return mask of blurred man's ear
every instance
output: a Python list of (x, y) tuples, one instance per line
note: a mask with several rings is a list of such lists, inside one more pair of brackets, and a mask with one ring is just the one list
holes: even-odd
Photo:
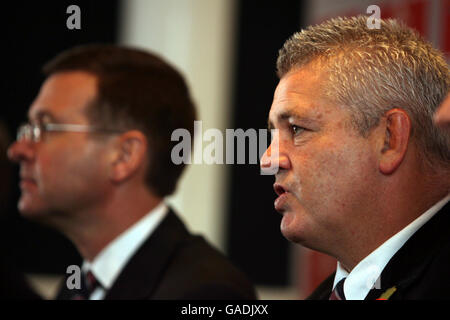
[(384, 174), (392, 174), (401, 164), (406, 154), (411, 131), (411, 122), (409, 116), (403, 109), (396, 108), (390, 110), (385, 113), (385, 117), (384, 144), (380, 156), (379, 169)]
[(121, 182), (131, 177), (141, 170), (145, 170), (147, 155), (147, 148), (148, 146), (146, 136), (140, 131), (136, 130), (132, 130), (124, 133), (118, 137), (115, 146), (115, 150), (111, 165), (110, 178), (115, 182)]

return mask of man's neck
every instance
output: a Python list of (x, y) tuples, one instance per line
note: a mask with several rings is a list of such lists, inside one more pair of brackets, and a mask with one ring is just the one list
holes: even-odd
[[(399, 232), (404, 228), (415, 220), (433, 206), (448, 195), (448, 191), (444, 188), (441, 190), (435, 190), (427, 192), (423, 191), (417, 191), (413, 192), (408, 195), (404, 194), (403, 196), (391, 201), (386, 201), (386, 207), (380, 210), (384, 210), (384, 220), (379, 221), (377, 226), (373, 226), (373, 232), (368, 232), (352, 245), (346, 251), (341, 257), (337, 257), (345, 269), (350, 271), (361, 261), (390, 238)], [(380, 214), (380, 212), (375, 212), (372, 214)], [(353, 253), (349, 255), (346, 253)]]
[(95, 207), (88, 210), (71, 215), (69, 219), (65, 220), (59, 229), (71, 240), (85, 260), (91, 261), (113, 240), (141, 219), (145, 215), (155, 208), (162, 200), (161, 198), (153, 195), (145, 189), (132, 192), (122, 192), (117, 193), (107, 201), (99, 204)]

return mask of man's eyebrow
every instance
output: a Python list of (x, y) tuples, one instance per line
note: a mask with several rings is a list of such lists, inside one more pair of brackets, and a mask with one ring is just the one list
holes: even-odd
[[(293, 115), (291, 112), (287, 111), (276, 116), (276, 122), (279, 122), (287, 120), (293, 116)], [(270, 130), (275, 128), (275, 127), (273, 123), (269, 118), (268, 121), (268, 129)], [(295, 118), (300, 118), (297, 116), (295, 116)]]
[[(299, 114), (290, 110), (288, 110), (281, 113), (276, 116), (276, 121), (279, 122), (284, 121), (288, 121), (289, 119), (293, 119), (297, 121), (300, 121), (304, 123), (316, 123), (316, 121), (315, 120), (310, 118), (311, 117), (306, 117)], [(274, 125), (272, 121), (268, 118), (268, 129), (274, 129)]]
[(28, 115), (28, 119), (31, 121), (35, 121), (40, 122), (44, 119), (47, 119), (52, 122), (57, 122), (56, 118), (55, 117), (51, 112), (47, 111), (37, 111), (35, 115), (29, 114)]
[(286, 111), (281, 113), (278, 115), (278, 121), (285, 121), (291, 119), (297, 120), (300, 121), (311, 121), (311, 119), (307, 118), (306, 117), (295, 112), (290, 111)]

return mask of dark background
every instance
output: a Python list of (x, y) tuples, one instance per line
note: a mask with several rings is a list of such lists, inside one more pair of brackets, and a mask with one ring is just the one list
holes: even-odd
[[(112, 43), (116, 41), (119, 3), (115, 0), (107, 1), (19, 1), (2, 3), (1, 29), (4, 37), (2, 59), (2, 105), (0, 109), (0, 118), (6, 124), (11, 136), (15, 137), (17, 125), (26, 121), (26, 114), (30, 104), (36, 95), (44, 78), (41, 72), (43, 64), (61, 51), (76, 45), (94, 42), (103, 42)], [(12, 260), (21, 271), (36, 273), (65, 273), (67, 266), (80, 263), (80, 257), (70, 242), (55, 231), (23, 219), (17, 212), (16, 205), (19, 195), (17, 166), (13, 166), (12, 180), (2, 182), (10, 185), (11, 192), (10, 201), (1, 208), (1, 242), (4, 248), (2, 253)], [(69, 30), (66, 26), (66, 20), (71, 15), (66, 13), (67, 6), (77, 4), (81, 9), (81, 30)]]
[[(10, 135), (14, 137), (17, 126), (26, 120), (26, 113), (30, 104), (36, 95), (43, 80), (41, 68), (44, 63), (61, 51), (76, 45), (95, 42), (112, 43), (117, 42), (120, 2), (116, 0), (98, 1), (19, 1), (3, 6), (3, 14), (0, 21), (4, 39), (3, 58), (2, 97), (3, 103), (0, 109), (0, 119), (7, 124)], [(278, 50), (290, 35), (301, 28), (303, 6), (301, 1), (238, 1), (235, 58), (235, 78), (233, 84), (234, 100), (234, 117), (232, 127), (245, 129), (252, 128), (265, 128), (274, 90), (278, 81), (275, 72), (275, 63)], [(273, 208), (275, 195), (272, 189), (273, 177), (259, 175), (259, 165), (234, 165), (232, 171), (228, 207), (227, 253), (235, 263), (245, 271), (256, 284), (271, 285), (284, 285), (288, 283), (289, 267), (288, 244), (279, 231), (280, 217)], [(64, 273), (68, 265), (80, 263), (81, 259), (69, 241), (55, 231), (25, 220), (17, 212), (16, 205), (19, 194), (17, 174), (17, 166), (13, 166), (12, 180), (4, 182), (10, 186), (11, 194), (9, 202), (1, 206), (1, 242), (5, 247), (2, 254), (10, 258), (21, 271), (33, 273)], [(66, 28), (66, 20), (71, 15), (66, 13), (67, 6), (77, 4), (81, 9), (81, 30), (70, 30)]]
[[(301, 13), (304, 9), (301, 1), (239, 1), (239, 11), (235, 78), (233, 82), (234, 88), (234, 112), (233, 127), (245, 130), (252, 128), (267, 128), (267, 119), (275, 89), (278, 82), (275, 67), (278, 51), (293, 32), (301, 29)], [(290, 280), (288, 243), (280, 231), (281, 216), (275, 211), (273, 203), (276, 197), (273, 190), (274, 176), (260, 175), (259, 165), (233, 165), (229, 193), (230, 197), (228, 215), (229, 223), (227, 252), (233, 261), (250, 276), (255, 283), (266, 285), (286, 285)]]

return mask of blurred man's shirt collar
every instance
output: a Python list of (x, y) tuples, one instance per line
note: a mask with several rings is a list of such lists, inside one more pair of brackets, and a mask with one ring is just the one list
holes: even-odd
[(130, 259), (140, 247), (143, 243), (154, 231), (168, 213), (168, 208), (163, 201), (127, 230), (120, 235), (105, 247), (92, 262), (84, 261), (82, 268), (83, 272), (90, 270), (98, 280), (101, 285), (97, 290), (93, 292), (90, 298), (94, 300), (104, 298), (106, 291), (110, 289), (122, 270)]

